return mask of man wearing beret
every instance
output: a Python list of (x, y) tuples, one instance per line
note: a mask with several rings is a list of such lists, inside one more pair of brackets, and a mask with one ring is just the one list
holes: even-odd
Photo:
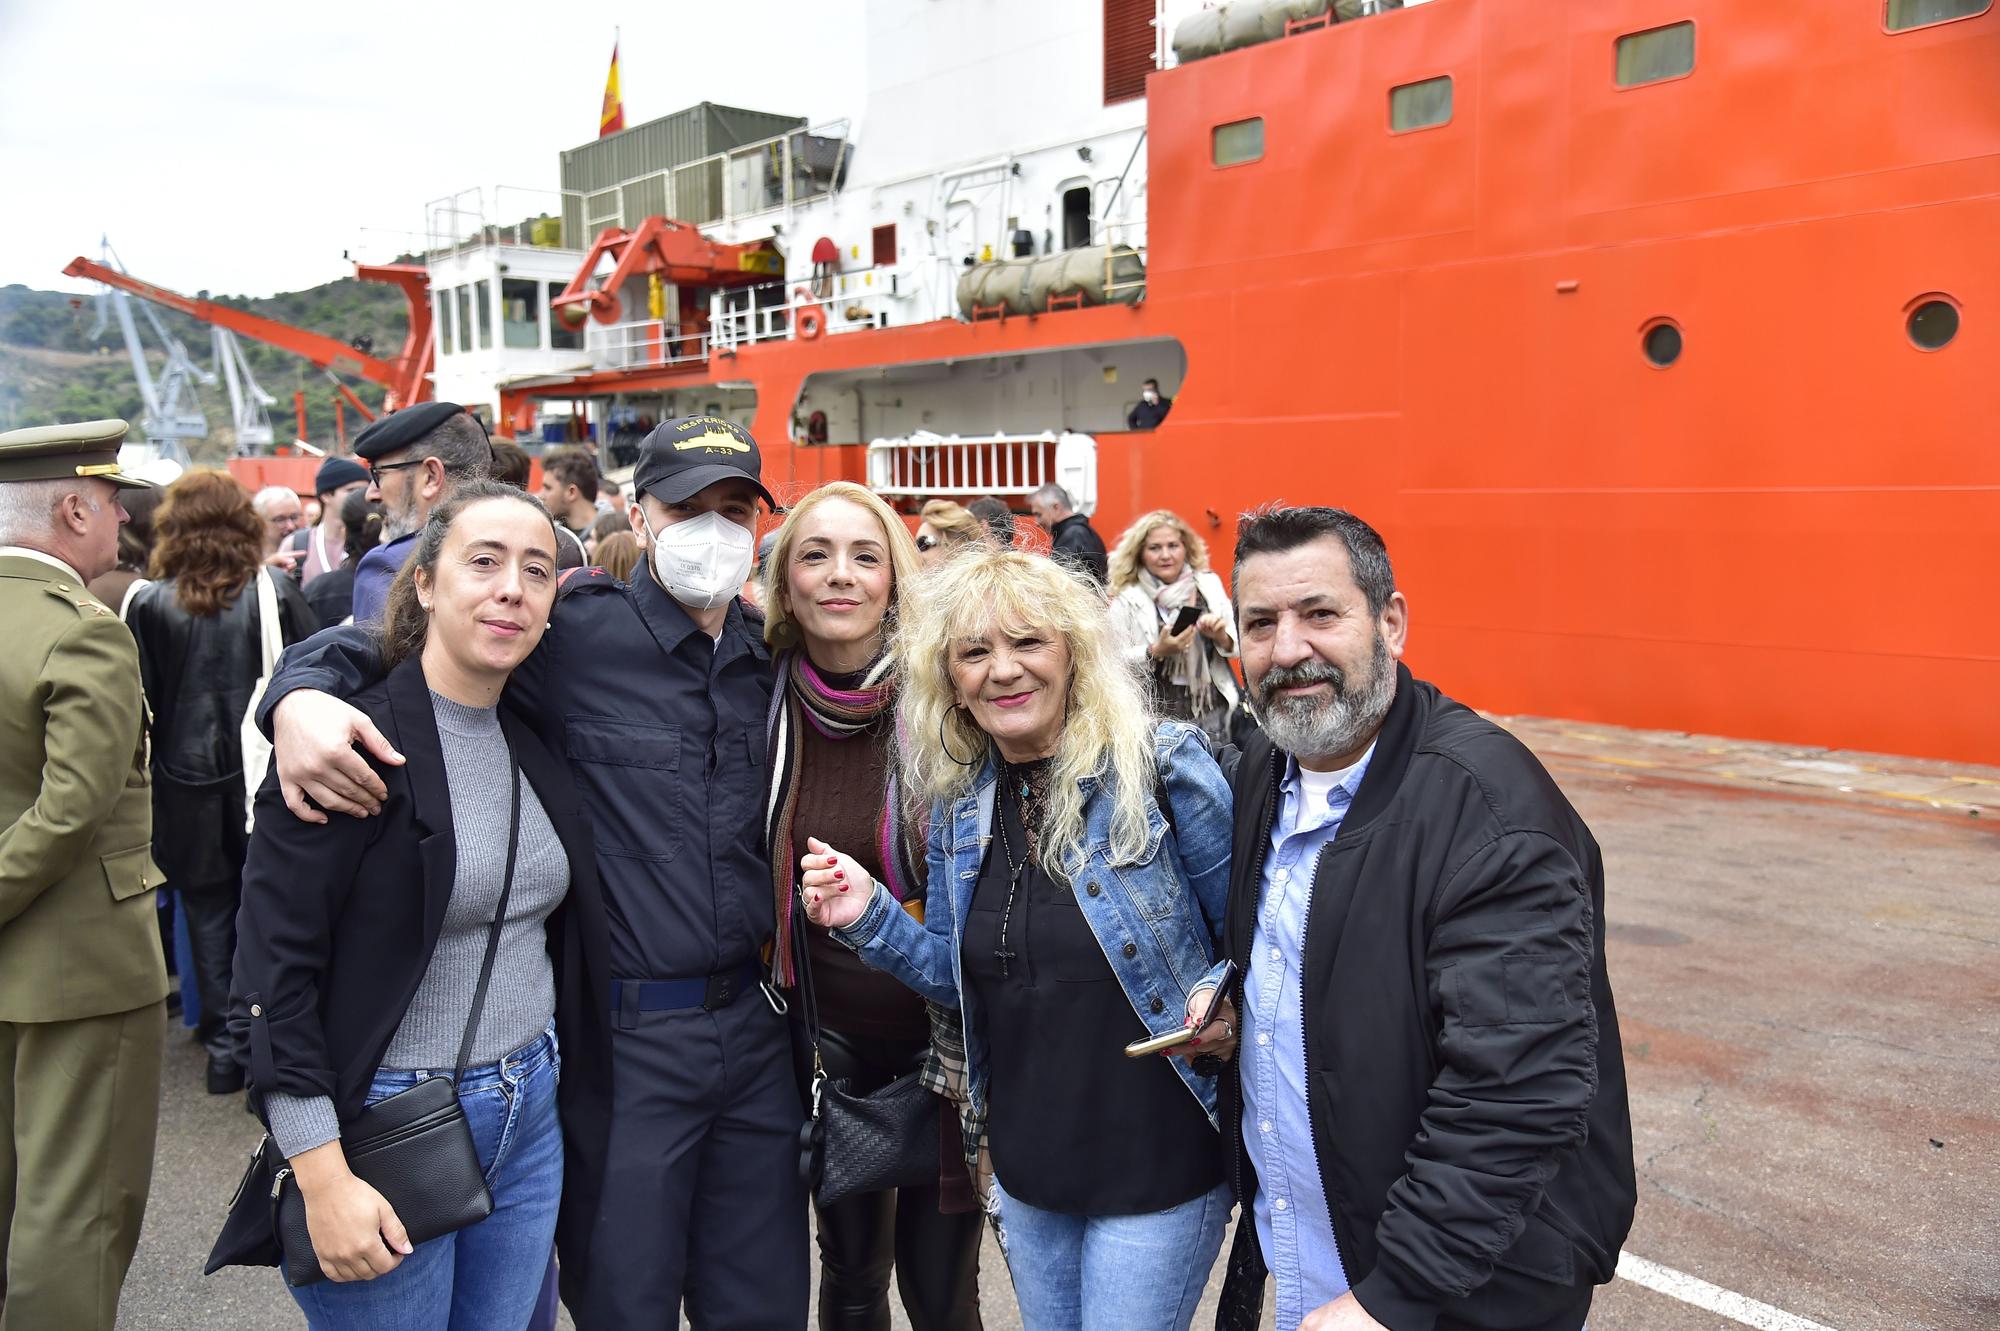
[(340, 516), (340, 504), (351, 491), (368, 488), (370, 481), (369, 471), (348, 457), (326, 457), (316, 473), (314, 490), (321, 509), (320, 520), (310, 528), (293, 533), (286, 541), (285, 548), (296, 553), (302, 586), (310, 585), (319, 575), (342, 567), (346, 532)]
[(111, 1330), (122, 1283), (138, 1238), (150, 1184), (159, 1098), (166, 977), (156, 921), (145, 713), (135, 641), (116, 614), (85, 591), (85, 583), (115, 567), (123, 490), (147, 486), (120, 471), (116, 456), (126, 423), (99, 421), (0, 433), (0, 622), (8, 626), (8, 650), (0, 653), (0, 1050), (0, 1329)]
[(370, 424), (355, 440), (355, 455), (369, 462), (372, 481), (368, 496), (384, 505), (384, 543), (363, 556), (356, 570), (353, 593), (353, 617), (356, 625), (378, 622), (390, 585), (413, 550), (415, 538), (430, 514), (463, 481), (488, 475), (494, 453), (485, 428), (458, 403), (429, 402), (391, 413)]
[[(574, 893), (565, 904), (556, 1023), (565, 1059), (560, 1097), (567, 1159), (557, 1236), (563, 1298), (581, 1331), (672, 1328), (684, 1301), (690, 1325), (706, 1328), (804, 1327), (808, 1309), (807, 1213), (796, 1144), (805, 1116), (791, 1068), (790, 1031), (779, 1000), (760, 983), (775, 921), (762, 820), (769, 788), (765, 733), (774, 675), (758, 621), (746, 617), (737, 593), (751, 568), (759, 504), (770, 505), (755, 441), (736, 423), (708, 416), (665, 421), (642, 444), (631, 523), (652, 554), (627, 583), (590, 568), (565, 581), (544, 641), (513, 675), (502, 700), (569, 758), (597, 849), (599, 893)], [(262, 722), (273, 712), (278, 772), (288, 805), (302, 816), (375, 813), (386, 788), (349, 742), (360, 740), (379, 763), (401, 761), (364, 715), (325, 694), (352, 695), (382, 672), (369, 637), (350, 628), (327, 631), (290, 652), (267, 691)]]

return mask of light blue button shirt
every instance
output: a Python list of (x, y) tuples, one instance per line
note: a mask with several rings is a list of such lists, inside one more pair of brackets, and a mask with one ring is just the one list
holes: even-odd
[(1348, 1291), (1314, 1147), (1308, 1107), (1301, 987), (1304, 941), (1314, 872), (1321, 852), (1334, 840), (1373, 755), (1373, 744), (1356, 764), (1339, 774), (1320, 807), (1307, 809), (1303, 781), (1296, 759), (1289, 758), (1280, 789), (1280, 805), (1263, 874), (1260, 903), (1244, 991), (1244, 1056), (1240, 1061), (1246, 1145), (1258, 1176), (1253, 1208), (1260, 1246), (1276, 1285), (1276, 1324), (1280, 1331), (1293, 1331), (1308, 1313)]

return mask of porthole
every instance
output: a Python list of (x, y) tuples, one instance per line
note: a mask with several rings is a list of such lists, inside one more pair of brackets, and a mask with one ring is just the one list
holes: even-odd
[(1649, 363), (1658, 368), (1665, 368), (1674, 364), (1681, 355), (1683, 348), (1683, 335), (1677, 324), (1666, 318), (1650, 322), (1642, 332), (1642, 352)]
[(1908, 308), (1905, 330), (1913, 344), (1922, 350), (1931, 351), (1942, 349), (1954, 339), (1959, 329), (1960, 317), (1958, 307), (1951, 300), (1938, 296), (1924, 296)]

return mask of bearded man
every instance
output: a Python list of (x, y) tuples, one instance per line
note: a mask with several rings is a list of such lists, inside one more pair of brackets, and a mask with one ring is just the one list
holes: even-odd
[(1327, 508), (1290, 508), (1247, 516), (1239, 528), (1234, 578), (1244, 676), (1264, 733), (1249, 740), (1239, 770), (1226, 949), (1244, 979), (1231, 997), (1243, 1020), (1236, 1068), (1225, 1074), (1222, 1100), (1238, 1195), (1252, 1223), (1239, 1225), (1218, 1325), (1257, 1327), (1266, 1270), (1275, 1275), (1278, 1328), (1413, 1331), (1578, 1331), (1596, 1285), (1610, 1280), (1636, 1203), (1626, 1085), (1604, 950), (1602, 861), (1591, 833), (1532, 754), (1509, 734), (1417, 678), (1402, 663), (1410, 615), (1379, 534), (1349, 512)]
[(395, 411), (374, 421), (355, 439), (354, 454), (370, 464), (368, 498), (382, 505), (384, 520), (383, 543), (364, 554), (355, 569), (352, 606), (354, 623), (366, 625), (379, 620), (391, 584), (416, 547), (416, 539), (432, 511), (462, 483), (489, 475), (496, 457), (484, 425), (456, 402), (429, 402)]

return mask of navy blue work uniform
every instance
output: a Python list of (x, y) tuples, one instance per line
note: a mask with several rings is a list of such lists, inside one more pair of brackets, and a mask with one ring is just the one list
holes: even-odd
[(352, 616), (355, 624), (376, 624), (381, 618), (389, 590), (395, 578), (414, 551), (418, 532), (411, 532), (365, 552), (356, 567), (352, 588)]
[[(808, 1293), (806, 1197), (795, 1164), (804, 1111), (791, 1070), (787, 1024), (759, 987), (760, 953), (773, 931), (770, 866), (761, 833), (768, 783), (764, 742), (773, 672), (756, 624), (732, 601), (719, 640), (708, 637), (642, 565), (628, 585), (592, 568), (569, 577), (543, 642), (515, 674), (503, 698), (570, 759), (595, 846), (602, 895), (571, 899), (558, 960), (557, 1030), (566, 1054), (561, 1094), (567, 1169), (558, 1232), (562, 1295), (582, 1331), (672, 1331), (684, 1296), (690, 1323), (702, 1329), (804, 1327)], [(348, 695), (380, 670), (368, 635), (353, 628), (326, 631), (289, 653), (268, 690), (273, 699), (302, 686)]]

